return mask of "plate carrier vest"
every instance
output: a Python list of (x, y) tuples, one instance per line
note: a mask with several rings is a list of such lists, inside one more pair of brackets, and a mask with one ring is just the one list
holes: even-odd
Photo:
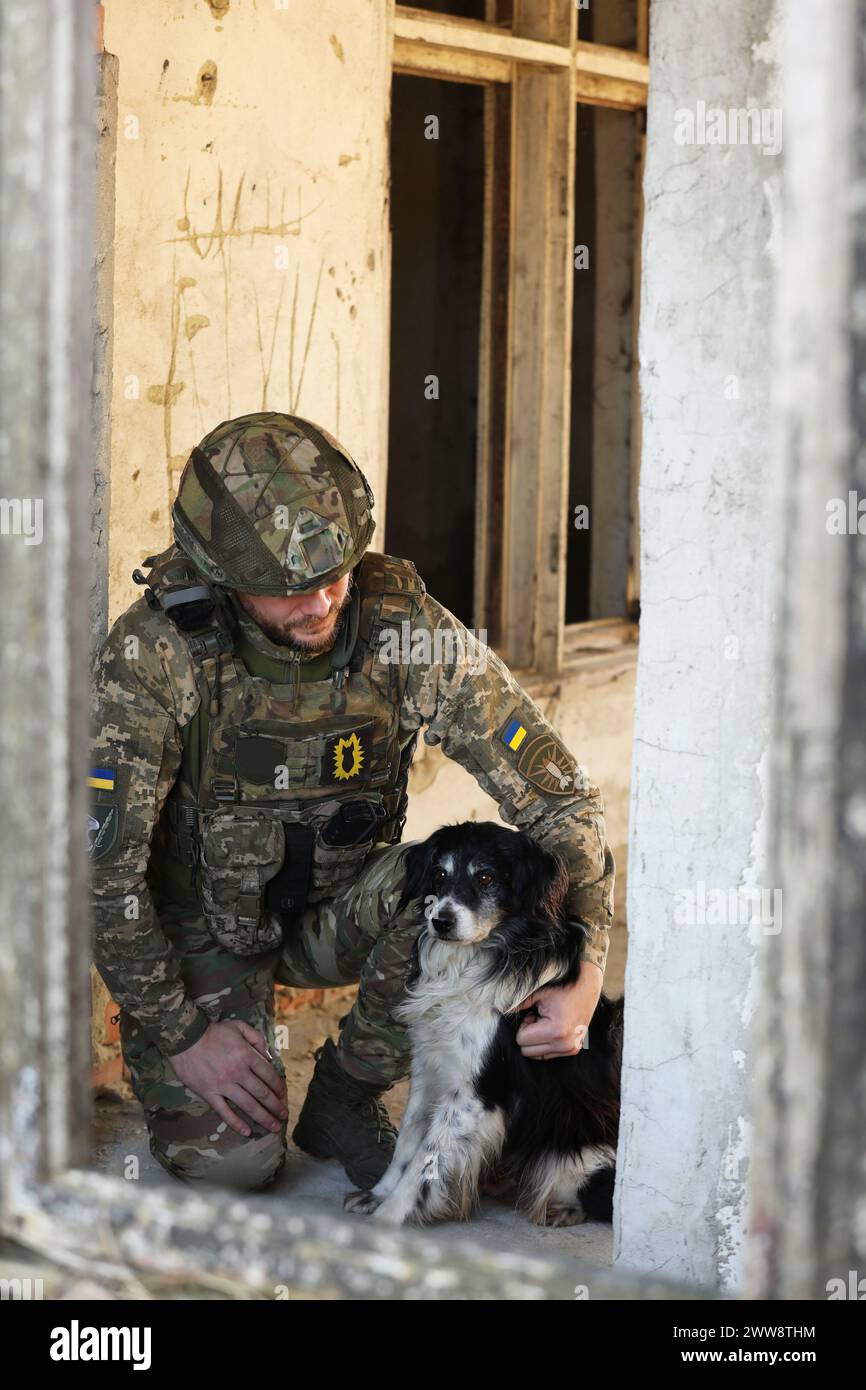
[[(409, 626), (419, 611), (426, 588), (410, 562), (368, 551), (354, 571), (355, 589), (343, 617), (351, 639), (338, 638), (325, 679), (300, 681), (300, 656), (287, 649), (285, 662), (271, 661), (248, 642), (224, 595), (208, 586), (177, 546), (144, 562), (151, 574), (134, 573), (150, 606), (171, 620), (186, 642), (201, 699), (200, 711), (184, 732), (184, 757), (156, 832), (155, 843), (188, 869), (211, 933), (235, 954), (255, 954), (277, 947), (305, 904), (334, 896), (350, 885), (375, 847), (399, 842), (405, 822), (408, 774), (418, 734), (400, 737), (400, 711), (408, 672)], [(382, 638), (397, 627), (399, 658), (383, 659)]]

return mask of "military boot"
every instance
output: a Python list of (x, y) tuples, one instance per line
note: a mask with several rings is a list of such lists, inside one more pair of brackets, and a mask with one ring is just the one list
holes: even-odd
[(379, 1098), (384, 1089), (374, 1083), (362, 1082), (347, 1074), (341, 1065), (336, 1045), (329, 1037), (315, 1053), (316, 1065), (292, 1138), (297, 1147), (318, 1159), (338, 1158), (351, 1181), (358, 1189), (367, 1190), (373, 1187), (389, 1166), (398, 1134)]

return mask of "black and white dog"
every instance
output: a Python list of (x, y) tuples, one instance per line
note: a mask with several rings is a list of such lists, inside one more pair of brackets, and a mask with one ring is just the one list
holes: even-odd
[(485, 1175), (494, 1173), (515, 1187), (517, 1206), (538, 1224), (571, 1225), (588, 1219), (611, 1221), (619, 1111), (623, 1002), (601, 996), (583, 1048), (576, 1054), (540, 1061), (523, 1056), (515, 1035), (528, 1014), (519, 1005), (542, 986), (572, 983), (579, 975), (582, 931), (562, 915), (567, 878), (560, 860), (523, 835), (492, 823), (468, 823), (444, 828), (409, 850), (403, 905), (423, 898), (426, 924), (419, 933), (407, 996), (397, 1012), (409, 1026), (412, 1048), (410, 1095), (391, 1165), (372, 1191), (348, 1194), (345, 1207), (396, 1223), (468, 1218)]

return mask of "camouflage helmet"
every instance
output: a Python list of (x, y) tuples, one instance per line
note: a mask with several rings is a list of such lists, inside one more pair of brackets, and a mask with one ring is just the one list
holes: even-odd
[(288, 595), (323, 588), (339, 579), (358, 563), (371, 540), (373, 495), (367, 481), (346, 450), (327, 431), (298, 416), (263, 411), (221, 423), (194, 449), (183, 471), (172, 513), (176, 542), (206, 579), (223, 587), (264, 595)]

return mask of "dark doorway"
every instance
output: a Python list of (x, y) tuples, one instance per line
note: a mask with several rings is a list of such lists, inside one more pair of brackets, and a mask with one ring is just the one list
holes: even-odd
[(393, 81), (391, 143), (392, 272), (389, 465), (386, 516), (386, 549), (414, 561), (432, 594), (468, 625), (473, 625), (477, 421), (484, 206), (484, 93), (481, 87), (396, 74)]

